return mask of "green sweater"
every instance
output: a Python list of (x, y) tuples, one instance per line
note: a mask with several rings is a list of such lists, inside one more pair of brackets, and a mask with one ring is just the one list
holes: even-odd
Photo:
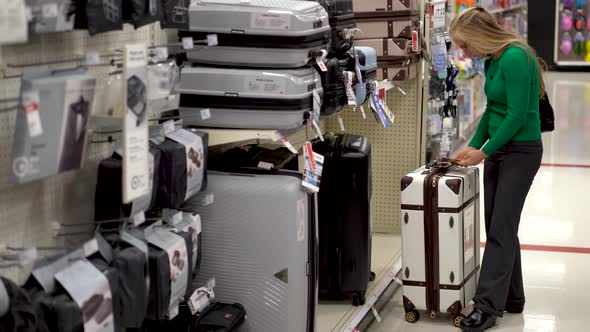
[(510, 141), (537, 141), (541, 139), (539, 112), (540, 87), (538, 77), (538, 70), (532, 57), (527, 56), (524, 50), (518, 47), (508, 47), (499, 58), (486, 61), (485, 65), (486, 81), (484, 89), (487, 97), (487, 106), (474, 136), (469, 144), (472, 148), (481, 149), (488, 157)]

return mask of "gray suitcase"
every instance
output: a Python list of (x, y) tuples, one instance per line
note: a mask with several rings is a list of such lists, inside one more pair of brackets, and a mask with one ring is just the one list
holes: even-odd
[(321, 79), (317, 71), (310, 67), (295, 69), (263, 70), (203, 67), (184, 67), (181, 73), (180, 93), (181, 92), (179, 113), (185, 124), (206, 127), (254, 129), (290, 129), (297, 128), (303, 125), (308, 114), (313, 111), (313, 95), (314, 91), (322, 97), (323, 93)]
[(316, 196), (303, 191), (300, 172), (276, 171), (270, 174), (254, 169), (247, 174), (210, 172), (207, 193), (214, 193), (214, 203), (203, 207), (203, 197), (195, 197), (186, 202), (183, 210), (198, 213), (202, 216), (203, 255), (200, 270), (195, 282), (204, 283), (212, 277), (216, 279), (216, 301), (244, 304), (248, 317), (241, 331), (264, 332), (314, 332), (317, 301), (317, 205)]
[(203, 67), (184, 67), (181, 73), (180, 86), (180, 116), (188, 125), (221, 128), (264, 129), (288, 129), (297, 128), (303, 125), (308, 114), (313, 111), (313, 92), (317, 92), (321, 97), (323, 93), (321, 79), (317, 71), (310, 67), (295, 69), (262, 70)]
[(331, 39), (331, 31), (328, 14), (320, 4), (310, 1), (276, 0), (252, 0), (242, 3), (237, 1), (231, 4), (220, 0), (199, 0), (192, 3), (189, 9), (189, 31), (178, 32), (180, 37), (192, 37), (197, 40), (204, 40), (208, 34), (218, 34), (218, 46), (197, 45), (186, 53), (189, 60), (210, 65), (239, 66), (271, 68), (297, 68), (306, 65), (309, 60), (322, 55), (322, 50), (327, 50)]

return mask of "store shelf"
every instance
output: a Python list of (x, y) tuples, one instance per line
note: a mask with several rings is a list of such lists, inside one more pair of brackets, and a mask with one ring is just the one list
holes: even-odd
[(511, 7), (507, 8), (500, 8), (489, 10), (490, 13), (495, 15), (500, 14), (505, 14), (511, 12), (517, 11), (526, 8), (526, 4), (522, 3), (524, 4), (515, 5)]
[(484, 109), (467, 128), (457, 142), (455, 150), (450, 153), (449, 156), (453, 155), (465, 147), (465, 146), (473, 135), (474, 135), (477, 128), (485, 110), (485, 106)]

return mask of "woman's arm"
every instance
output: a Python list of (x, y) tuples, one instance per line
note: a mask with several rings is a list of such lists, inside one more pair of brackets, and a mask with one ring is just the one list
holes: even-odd
[(487, 156), (491, 155), (501, 147), (511, 140), (514, 136), (526, 123), (530, 97), (532, 73), (529, 57), (524, 53), (526, 51), (520, 50), (516, 53), (504, 54), (500, 69), (505, 79), (508, 113), (501, 125), (482, 150)]
[(489, 138), (488, 127), (489, 129), (489, 114), (487, 109), (483, 114), (477, 128), (476, 132), (468, 145), (476, 149), (480, 149)]

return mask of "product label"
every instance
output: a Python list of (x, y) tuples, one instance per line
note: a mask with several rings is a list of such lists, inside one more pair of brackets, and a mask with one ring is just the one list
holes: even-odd
[(281, 95), (285, 95), (286, 85), (286, 80), (270, 77), (261, 76), (259, 77), (245, 77), (245, 91), (256, 93), (264, 94)]
[(193, 267), (195, 267), (197, 262), (197, 257), (199, 248), (198, 247), (198, 236), (201, 232), (202, 226), (201, 217), (197, 214), (187, 213), (183, 213), (183, 221), (174, 227), (176, 227), (182, 231), (187, 232), (191, 235), (193, 247)]
[(81, 311), (83, 318), (85, 332), (115, 332), (113, 313), (112, 294), (107, 278), (97, 268), (87, 261), (83, 260), (77, 260), (65, 269), (55, 274), (55, 278), (69, 294), (78, 305)]
[(77, 259), (84, 259), (84, 252), (82, 249), (78, 249), (48, 264), (44, 264), (42, 260), (40, 265), (35, 265), (32, 271), (33, 276), (42, 287), (45, 292), (49, 293), (53, 293), (56, 288), (55, 280), (54, 276), (59, 272), (65, 269), (69, 266), (71, 262)]
[(5, 0), (0, 2), (0, 31), (6, 32), (10, 30), (10, 33), (0, 33), (0, 44), (4, 44), (20, 42), (26, 42), (28, 37), (28, 26), (26, 6), (24, 0)]
[(442, 28), (445, 27), (446, 13), (446, 1), (444, 0), (440, 0), (435, 3), (432, 6), (431, 25), (432, 29)]
[(192, 294), (187, 302), (192, 314), (195, 315), (201, 312), (211, 303), (209, 297), (209, 290), (203, 287), (198, 289)]
[(474, 228), (475, 222), (475, 206), (476, 205), (472, 204), (463, 211), (463, 218), (464, 230), (463, 234), (464, 240), (464, 263), (466, 264), (474, 257), (475, 253), (475, 237)]
[(273, 13), (256, 13), (251, 16), (251, 27), (256, 29), (277, 30), (289, 30), (290, 26), (290, 16), (285, 14)]
[(348, 105), (355, 106), (357, 105), (356, 98), (353, 88), (352, 89), (353, 77), (354, 76), (353, 72), (345, 71), (344, 74), (344, 82), (346, 90)]
[(169, 309), (170, 314), (169, 319), (173, 319), (178, 312), (178, 307), (181, 300), (185, 295), (188, 284), (189, 277), (188, 266), (188, 254), (185, 240), (180, 236), (173, 233), (168, 230), (160, 228), (153, 228), (152, 232), (146, 235), (147, 241), (167, 252), (169, 260), (171, 281), (171, 293)]
[[(307, 149), (303, 149), (304, 153), (304, 172), (302, 182), (302, 186), (307, 190), (311, 192), (319, 192), (320, 188), (320, 183), (321, 177), (323, 170), (324, 156), (312, 151), (311, 156)], [(312, 167), (312, 159), (315, 164), (315, 171)]]
[(434, 70), (437, 71), (445, 70), (446, 69), (447, 61), (447, 56), (446, 45), (443, 43), (434, 43), (432, 47), (433, 58), (433, 62)]
[(187, 162), (186, 160), (187, 170), (187, 188), (185, 196), (185, 200), (191, 197), (200, 191), (204, 174), (204, 151), (203, 142), (201, 137), (185, 129), (180, 129), (168, 135), (167, 137), (185, 146)]
[(203, 120), (207, 120), (211, 118), (211, 112), (209, 108), (204, 109), (200, 110), (201, 119)]
[(147, 50), (145, 44), (141, 45), (125, 45), (125, 75), (126, 81), (125, 98), (127, 109), (126, 116), (124, 117), (123, 146), (124, 151), (123, 162), (123, 203), (129, 203), (135, 199), (150, 194), (148, 156), (149, 147), (148, 136), (148, 118), (146, 76), (147, 54)]

